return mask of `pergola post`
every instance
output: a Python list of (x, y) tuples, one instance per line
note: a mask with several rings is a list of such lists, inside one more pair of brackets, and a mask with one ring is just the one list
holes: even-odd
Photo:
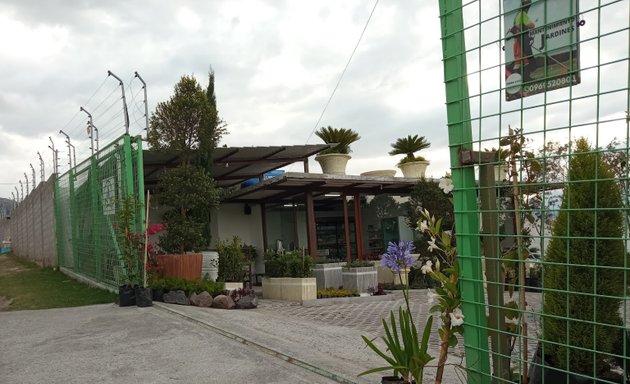
[(317, 244), (316, 233), (315, 212), (314, 207), (313, 196), (312, 191), (306, 191), (305, 194), (306, 205), (307, 223), (307, 235), (309, 253), (315, 262), (317, 258)]
[(360, 194), (355, 192), (354, 197), (355, 224), (355, 237), (357, 245), (357, 255), (359, 260), (364, 260), (363, 243), (362, 218), (360, 204)]
[(346, 254), (346, 258), (349, 265), (352, 261), (350, 240), (350, 233), (349, 216), (347, 204), (346, 194), (342, 194), (342, 200), (344, 220), (345, 238)]

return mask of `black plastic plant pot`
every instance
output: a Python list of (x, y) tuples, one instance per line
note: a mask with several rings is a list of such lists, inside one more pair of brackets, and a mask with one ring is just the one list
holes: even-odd
[(397, 376), (383, 376), (381, 380), (381, 384), (400, 384), (404, 383), (403, 379)]
[(134, 287), (127, 285), (119, 286), (119, 298), (118, 302), (120, 307), (132, 306), (136, 306), (136, 300), (135, 291)]
[(147, 307), (152, 306), (152, 291), (150, 287), (142, 287), (136, 286), (135, 289), (135, 295), (136, 305), (139, 307)]
[(152, 297), (153, 301), (157, 301), (162, 302), (164, 301), (163, 297), (165, 292), (163, 288), (159, 288), (155, 289), (152, 289)]

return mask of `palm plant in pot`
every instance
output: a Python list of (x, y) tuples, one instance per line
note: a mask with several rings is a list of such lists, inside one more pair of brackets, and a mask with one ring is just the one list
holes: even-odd
[(409, 135), (406, 137), (398, 138), (395, 143), (391, 144), (392, 150), (388, 153), (393, 156), (403, 154), (406, 156), (399, 161), (398, 166), (403, 173), (404, 177), (419, 178), (424, 177), (426, 169), (429, 163), (424, 157), (415, 155), (415, 153), (430, 147), (430, 142), (428, 142), (424, 136), (414, 135)]
[(314, 133), (327, 144), (334, 144), (334, 145), (318, 154), (315, 158), (319, 163), (322, 168), (323, 173), (337, 175), (345, 175), (346, 164), (351, 157), (349, 154), (351, 152), (350, 145), (360, 139), (359, 135), (355, 130), (344, 128), (334, 128), (329, 126), (327, 127), (322, 127)]

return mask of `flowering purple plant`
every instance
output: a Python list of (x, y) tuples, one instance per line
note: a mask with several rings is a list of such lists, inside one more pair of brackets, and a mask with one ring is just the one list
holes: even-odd
[(382, 255), (381, 265), (389, 269), (398, 273), (408, 268), (416, 265), (416, 259), (410, 255), (415, 249), (415, 247), (412, 241), (400, 241), (397, 243), (389, 241), (387, 249), (387, 252)]

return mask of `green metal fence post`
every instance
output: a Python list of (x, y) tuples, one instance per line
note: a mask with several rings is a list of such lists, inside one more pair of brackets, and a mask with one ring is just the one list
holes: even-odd
[(136, 175), (137, 187), (139, 202), (139, 208), (140, 214), (137, 216), (139, 220), (137, 220), (139, 226), (142, 234), (146, 229), (149, 223), (145, 223), (145, 199), (144, 186), (143, 155), (142, 140), (141, 136), (137, 136), (134, 138), (136, 145)]
[[(132, 138), (127, 134), (123, 136), (123, 159), (124, 164), (123, 177), (124, 182), (123, 191), (125, 197), (129, 195), (135, 195), (134, 180), (134, 171), (133, 154), (132, 150), (131, 143)], [(135, 268), (138, 273), (138, 263), (136, 258)], [(137, 222), (137, 215), (136, 213), (136, 224)], [(137, 224), (136, 226), (136, 232), (137, 230)]]
[(461, 272), (460, 285), (462, 300), (462, 309), (465, 315), (465, 347), (468, 383), (491, 383), (491, 378), (488, 351), (488, 340), (487, 323), (484, 299), (479, 237), (479, 220), (477, 210), (477, 194), (473, 166), (461, 167), (458, 158), (459, 151), (463, 149), (472, 149), (472, 134), (470, 122), (470, 112), (467, 83), (462, 4), (461, 0), (439, 0), (447, 112), (452, 175), (455, 188), (453, 193), (457, 233), (458, 257)]
[(100, 179), (98, 170), (97, 155), (93, 155), (90, 159), (90, 178), (91, 200), (92, 219), (91, 234), (92, 239), (93, 255), (95, 266), (95, 275), (97, 280), (101, 281), (103, 277), (102, 258), (102, 248), (100, 235), (102, 230), (101, 223), (101, 215), (99, 211), (99, 185), (98, 183)]

